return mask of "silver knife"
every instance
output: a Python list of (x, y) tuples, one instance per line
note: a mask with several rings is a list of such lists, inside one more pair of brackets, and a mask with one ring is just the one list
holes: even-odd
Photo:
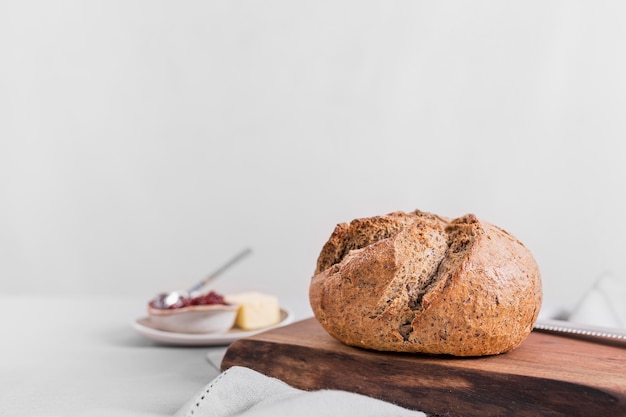
[(576, 323), (562, 320), (537, 320), (534, 326), (535, 330), (540, 330), (552, 332), (567, 333), (571, 334), (603, 338), (626, 340), (626, 329), (606, 327)]

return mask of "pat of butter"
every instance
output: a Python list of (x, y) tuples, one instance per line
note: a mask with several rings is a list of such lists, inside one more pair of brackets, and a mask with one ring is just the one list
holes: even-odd
[(277, 298), (271, 295), (255, 292), (239, 293), (225, 296), (225, 301), (230, 304), (240, 305), (235, 323), (235, 326), (245, 330), (252, 330), (270, 326), (276, 324), (280, 321), (280, 308)]

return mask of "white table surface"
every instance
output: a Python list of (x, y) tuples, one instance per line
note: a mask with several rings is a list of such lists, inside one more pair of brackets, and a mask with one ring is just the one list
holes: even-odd
[[(165, 346), (149, 340), (135, 332), (131, 325), (135, 319), (145, 316), (145, 300), (136, 297), (118, 296), (32, 296), (0, 295), (0, 417), (71, 416), (171, 416), (188, 400), (219, 374), (219, 368), (206, 357), (219, 357), (226, 347), (193, 347)], [(306, 299), (296, 298), (290, 299), (281, 298), (281, 304), (294, 312), (296, 321), (311, 316)]]

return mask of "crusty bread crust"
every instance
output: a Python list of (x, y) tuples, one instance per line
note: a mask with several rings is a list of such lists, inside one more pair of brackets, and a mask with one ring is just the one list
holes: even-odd
[(470, 214), (453, 220), (420, 211), (409, 213), (400, 212), (339, 224), (322, 249), (310, 287), (309, 298), (314, 315), (329, 334), (346, 344), (375, 350), (475, 356), (503, 353), (520, 345), (532, 329), (542, 303), (541, 273), (530, 251), (509, 233)]

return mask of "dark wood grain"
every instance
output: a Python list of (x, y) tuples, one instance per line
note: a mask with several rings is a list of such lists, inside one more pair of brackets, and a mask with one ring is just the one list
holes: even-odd
[(410, 408), (441, 416), (626, 416), (626, 343), (601, 344), (590, 341), (544, 333), (533, 332), (519, 348), (506, 354), (486, 357), (462, 358), (368, 351), (343, 345), (327, 334), (315, 319), (309, 319), (234, 342), (229, 348), (222, 363), (223, 370), (233, 366), (245, 366), (269, 376), (278, 378), (297, 388), (306, 390), (337, 389), (363, 394)]

